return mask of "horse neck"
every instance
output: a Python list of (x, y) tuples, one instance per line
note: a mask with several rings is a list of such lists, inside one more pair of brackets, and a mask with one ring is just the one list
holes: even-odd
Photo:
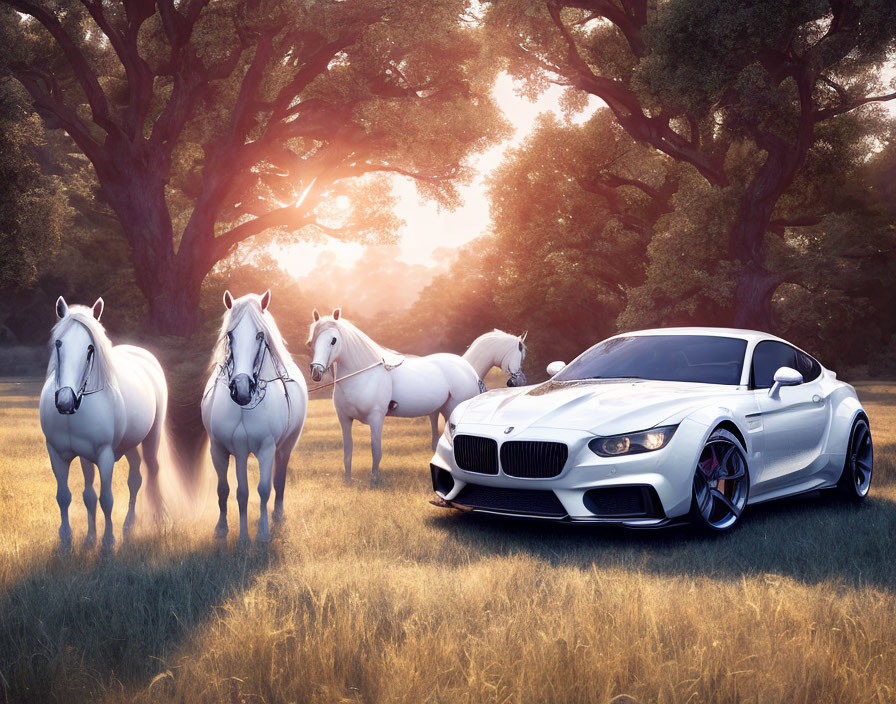
[(484, 339), (478, 339), (473, 342), (463, 357), (474, 369), (480, 378), (484, 378), (493, 366), (500, 366), (504, 355), (498, 351), (499, 344), (490, 344), (488, 338)]
[(343, 332), (344, 349), (337, 360), (335, 360), (336, 370), (339, 378), (365, 368), (382, 361), (377, 352), (369, 347), (360, 336), (350, 332)]

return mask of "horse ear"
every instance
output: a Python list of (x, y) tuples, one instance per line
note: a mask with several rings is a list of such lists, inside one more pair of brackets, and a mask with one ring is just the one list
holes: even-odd
[(92, 308), (92, 313), (94, 318), (99, 321), (103, 312), (104, 308), (104, 302), (102, 298), (103, 297), (99, 297), (94, 304)]
[(313, 321), (316, 322), (320, 320), (321, 316), (319, 312), (315, 307), (313, 310)]
[(334, 320), (339, 320), (341, 316), (341, 308), (335, 308), (333, 311), (332, 316)]
[(521, 335), (520, 340), (524, 343), (528, 334), (528, 330), (527, 330)]
[(271, 292), (269, 288), (263, 295), (261, 299), (261, 306), (262, 310), (267, 310), (271, 300)]
[(227, 309), (232, 309), (233, 303), (233, 298), (229, 290), (225, 290), (223, 296), (223, 300), (224, 304)]
[(59, 296), (56, 302), (56, 313), (58, 318), (61, 319), (65, 317), (68, 312), (68, 308), (67, 304), (64, 299), (63, 296)]

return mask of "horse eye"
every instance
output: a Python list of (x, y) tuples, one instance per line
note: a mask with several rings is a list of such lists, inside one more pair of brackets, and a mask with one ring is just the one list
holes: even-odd
[(337, 340), (337, 338), (335, 337), (333, 337), (330, 344), (331, 344), (331, 346), (336, 344)]
[(256, 336), (257, 341), (258, 340), (262, 340), (264, 337), (264, 333), (263, 331), (259, 331)]
[(95, 349), (93, 345), (91, 344), (87, 347), (88, 355), (92, 355), (94, 353)]
[(55, 343), (55, 345), (57, 349), (61, 348), (62, 344), (62, 340), (61, 339), (57, 339)]

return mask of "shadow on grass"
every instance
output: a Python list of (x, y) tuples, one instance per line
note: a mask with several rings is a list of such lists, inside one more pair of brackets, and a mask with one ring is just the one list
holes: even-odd
[(850, 586), (869, 586), (896, 591), (896, 562), (892, 554), (892, 537), (896, 531), (896, 502), (876, 496), (872, 495), (863, 505), (852, 505), (830, 494), (816, 493), (750, 507), (742, 524), (728, 535), (706, 535), (689, 526), (650, 531), (584, 524), (529, 522), (477, 514), (445, 513), (428, 519), (435, 526), (450, 532), (473, 555), (531, 555), (555, 566), (621, 568), (671, 576), (729, 578), (769, 573), (786, 576), (810, 585), (832, 580)]
[(264, 547), (238, 551), (212, 545), (179, 554), (159, 550), (157, 541), (137, 541), (105, 560), (94, 553), (49, 558), (35, 564), (26, 577), (0, 592), (0, 699), (17, 702), (80, 701), (104, 691), (148, 686), (154, 676), (166, 669), (162, 661), (230, 596), (240, 591), (274, 559)]

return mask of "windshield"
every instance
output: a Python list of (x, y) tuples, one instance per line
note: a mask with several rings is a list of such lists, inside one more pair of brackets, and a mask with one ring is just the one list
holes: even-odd
[(609, 378), (637, 378), (655, 380), (736, 385), (740, 383), (747, 343), (744, 339), (694, 335), (651, 335), (620, 337), (601, 342), (583, 353), (554, 377), (553, 381), (566, 381)]

